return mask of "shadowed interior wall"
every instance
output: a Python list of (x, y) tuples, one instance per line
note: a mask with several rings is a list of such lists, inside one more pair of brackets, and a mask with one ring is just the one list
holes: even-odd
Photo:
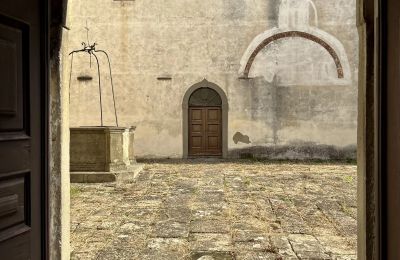
[[(310, 12), (310, 25), (332, 35), (344, 48), (349, 63), (349, 80), (344, 83), (337, 80), (337, 69), (331, 55), (323, 47), (312, 41), (301, 38), (287, 38), (274, 41), (259, 53), (253, 63), (248, 79), (241, 79), (239, 72), (241, 59), (255, 37), (265, 31), (279, 26), (280, 0), (244, 0), (202, 1), (186, 0), (154, 1), (70, 0), (68, 12), (69, 39), (67, 45), (69, 51), (80, 48), (81, 41), (87, 41), (86, 20), (88, 25), (90, 41), (98, 43), (97, 48), (107, 50), (111, 58), (119, 121), (122, 126), (137, 125), (135, 142), (137, 158), (179, 158), (184, 156), (182, 99), (189, 88), (205, 79), (218, 85), (226, 94), (229, 106), (227, 137), (227, 152), (230, 157), (257, 156), (275, 158), (322, 158), (355, 158), (357, 126), (358, 38), (356, 23), (356, 1), (314, 0), (318, 16), (318, 26), (315, 22), (314, 13)], [(71, 105), (70, 118), (71, 126), (93, 126), (101, 124), (98, 101), (97, 68), (92, 57), (92, 67), (88, 55), (74, 56), (71, 86)], [(112, 99), (106, 57), (100, 56), (105, 125), (114, 125)], [(87, 81), (78, 81), (78, 76), (89, 76), (94, 79)], [(238, 133), (246, 137), (237, 139)]]

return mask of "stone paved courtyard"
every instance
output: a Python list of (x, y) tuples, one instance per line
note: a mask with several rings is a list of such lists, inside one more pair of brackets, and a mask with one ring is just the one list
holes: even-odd
[(220, 260), (231, 259), (244, 260), (267, 259), (356, 259), (356, 165), (294, 164), (286, 163), (270, 164), (247, 161), (211, 161), (192, 161), (147, 163), (143, 172), (133, 182), (121, 184), (73, 184), (71, 191), (71, 219), (72, 259), (97, 259), (101, 260), (124, 259), (176, 260), (181, 259)]

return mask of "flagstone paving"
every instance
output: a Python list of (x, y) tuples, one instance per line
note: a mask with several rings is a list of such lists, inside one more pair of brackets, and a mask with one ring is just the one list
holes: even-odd
[(111, 260), (115, 259), (166, 260), (190, 259), (211, 260), (302, 259), (356, 259), (356, 232), (357, 226), (356, 215), (356, 165), (265, 163), (246, 161), (233, 162), (212, 160), (200, 161), (193, 160), (147, 163), (143, 172), (139, 174), (136, 180), (128, 183), (90, 184), (72, 184), (71, 195), (71, 259), (92, 259)]

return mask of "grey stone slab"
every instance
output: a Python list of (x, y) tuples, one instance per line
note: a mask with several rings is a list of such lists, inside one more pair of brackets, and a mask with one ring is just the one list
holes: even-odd
[(341, 211), (326, 211), (328, 212), (324, 212), (329, 219), (335, 222), (337, 228), (341, 233), (344, 236), (349, 236), (356, 233), (357, 231), (357, 221), (353, 218)]
[(228, 224), (226, 220), (193, 220), (190, 224), (190, 232), (195, 233), (228, 233), (230, 229), (229, 228), (229, 222)]
[(189, 235), (189, 226), (188, 224), (169, 220), (170, 221), (165, 221), (159, 222), (154, 225), (153, 236), (161, 238), (187, 238)]
[(195, 193), (197, 189), (196, 184), (197, 186), (197, 180), (185, 179), (183, 180), (178, 180), (173, 182), (172, 185), (177, 193), (184, 194), (190, 194)]
[(136, 259), (145, 260), (184, 260), (188, 259), (187, 256), (183, 255), (182, 254), (178, 252), (162, 251), (154, 251), (147, 249), (142, 251), (141, 251)]
[(192, 197), (192, 195), (188, 194), (170, 194), (172, 195), (167, 195), (163, 204), (166, 207), (177, 207), (182, 206), (188, 204)]
[(235, 256), (233, 252), (192, 252), (191, 255), (191, 260), (236, 260)]
[(312, 229), (306, 224), (302, 218), (296, 215), (297, 216), (293, 216), (293, 218), (286, 217), (281, 219), (281, 228), (282, 228), (284, 232), (291, 234), (312, 234)]
[(73, 260), (91, 259), (97, 259), (97, 253), (99, 252), (91, 251), (76, 251), (72, 250), (70, 254), (70, 259)]
[(249, 242), (235, 242), (234, 245), (235, 252), (239, 253), (240, 252), (266, 252), (276, 254), (278, 254), (278, 250), (274, 247), (271, 244), (269, 240), (261, 239), (256, 239), (256, 240)]
[(281, 235), (271, 235), (270, 238), (272, 247), (273, 247), (277, 250), (279, 255), (283, 257), (283, 259), (297, 259), (295, 252), (292, 249), (292, 247), (288, 240), (287, 236), (283, 234), (279, 234)]
[(123, 216), (125, 218), (131, 221), (135, 221), (151, 222), (154, 218), (157, 213), (157, 210), (153, 208), (147, 208), (139, 207), (137, 208), (132, 208), (126, 211), (122, 211), (121, 213)]
[(236, 260), (275, 260), (280, 259), (280, 256), (277, 254), (269, 252), (262, 252), (246, 251), (243, 251), (236, 253)]
[(117, 232), (112, 236), (112, 240), (106, 245), (109, 247), (124, 248), (128, 248), (131, 250), (141, 251), (146, 245), (147, 241), (147, 236), (145, 232), (139, 232), (123, 233)]
[(282, 228), (286, 233), (293, 234), (311, 234), (312, 230), (307, 224), (291, 202), (284, 201), (280, 200), (274, 200), (270, 199), (272, 206), (277, 218), (280, 222)]
[[(163, 200), (165, 196), (165, 194), (161, 192), (152, 192), (154, 193), (149, 193), (141, 196), (137, 198), (134, 202), (134, 204), (138, 204), (136, 203), (143, 201), (147, 201), (151, 202), (153, 201), (157, 203), (158, 204), (159, 202), (163, 202)], [(136, 205), (134, 206), (138, 206), (140, 205)]]
[(324, 211), (339, 211), (343, 208), (342, 207), (338, 202), (339, 201), (334, 200), (326, 199), (328, 200), (323, 200), (319, 202), (316, 204), (318, 208)]
[(117, 230), (118, 233), (129, 234), (140, 232), (143, 232), (150, 228), (150, 224), (147, 222), (134, 221), (132, 222), (123, 223)]
[(153, 174), (145, 170), (144, 170), (138, 174), (136, 178), (136, 182), (139, 183), (146, 183), (144, 182), (149, 181), (149, 185), (150, 183), (151, 178), (152, 180)]
[(173, 238), (151, 238), (148, 242), (146, 246), (151, 249), (157, 250), (160, 249), (167, 249), (171, 250), (183, 247), (186, 247), (188, 244), (187, 239)]
[(324, 252), (315, 252), (303, 251), (296, 253), (296, 254), (299, 259), (310, 260), (330, 260), (332, 259), (331, 256), (328, 255), (323, 253)]
[(191, 252), (196, 252), (217, 251), (220, 252), (231, 252), (233, 248), (231, 236), (227, 234), (200, 234), (194, 233), (196, 234), (191, 234), (189, 238)]
[(140, 255), (138, 259), (158, 260), (158, 259), (162, 260), (187, 259), (189, 258), (189, 252), (188, 243), (186, 239), (172, 238), (151, 238), (148, 242), (144, 249), (140, 250)]
[(235, 242), (257, 242), (270, 244), (269, 241), (269, 236), (265, 233), (267, 232), (263, 232), (251, 230), (233, 230), (232, 235), (234, 243)]
[(116, 228), (120, 225), (120, 221), (118, 219), (117, 221), (113, 220), (106, 219), (102, 221), (96, 226), (97, 231), (98, 230), (114, 230)]
[(295, 253), (299, 258), (304, 259), (330, 259), (330, 255), (326, 254), (324, 249), (320, 243), (314, 236), (308, 235), (289, 235), (288, 239)]
[(349, 239), (344, 237), (338, 236), (317, 235), (316, 237), (323, 247), (325, 252), (331, 255), (354, 255), (357, 253), (355, 248), (353, 244), (349, 242)]
[(268, 230), (268, 226), (267, 226), (265, 221), (262, 221), (256, 218), (251, 218), (245, 217), (241, 220), (235, 221), (231, 224), (233, 229), (236, 230), (245, 230), (252, 231), (256, 233), (263, 233), (265, 234)]
[(318, 252), (323, 251), (323, 248), (319, 241), (313, 236), (309, 235), (290, 235), (289, 234), (288, 239), (291, 244), (293, 249), (296, 253), (305, 251), (314, 252)]
[(204, 204), (196, 204), (192, 205), (192, 220), (201, 219), (226, 219), (229, 215), (229, 209), (227, 205), (226, 204), (218, 205), (210, 205), (206, 204), (202, 203)]
[(332, 255), (332, 260), (357, 260), (357, 255), (353, 254), (355, 255)]
[(103, 260), (126, 260), (137, 259), (138, 255), (139, 255), (137, 250), (135, 250), (124, 248), (112, 247), (108, 247), (99, 251), (94, 259)]
[(232, 210), (232, 214), (235, 216), (244, 216), (242, 215), (249, 216), (259, 214), (257, 205), (254, 203), (245, 203), (241, 202), (243, 203), (232, 203), (231, 206)]
[(223, 191), (216, 191), (204, 192), (204, 191), (196, 194), (196, 200), (203, 203), (218, 204), (224, 203), (225, 196)]
[(182, 206), (179, 206), (175, 207), (165, 208), (161, 209), (161, 219), (164, 220), (172, 220), (177, 222), (188, 223), (191, 221), (192, 211), (189, 207)]
[(151, 199), (143, 199), (135, 201), (134, 204), (135, 207), (150, 208), (157, 208), (161, 207), (162, 203), (162, 199), (161, 198), (157, 200)]

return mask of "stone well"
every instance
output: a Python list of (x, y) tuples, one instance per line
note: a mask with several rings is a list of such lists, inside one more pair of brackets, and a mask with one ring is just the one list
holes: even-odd
[(135, 177), (142, 168), (142, 165), (136, 163), (134, 152), (134, 135), (136, 127), (84, 127), (70, 128), (70, 160), (71, 182), (110, 182), (118, 180), (123, 180)]

